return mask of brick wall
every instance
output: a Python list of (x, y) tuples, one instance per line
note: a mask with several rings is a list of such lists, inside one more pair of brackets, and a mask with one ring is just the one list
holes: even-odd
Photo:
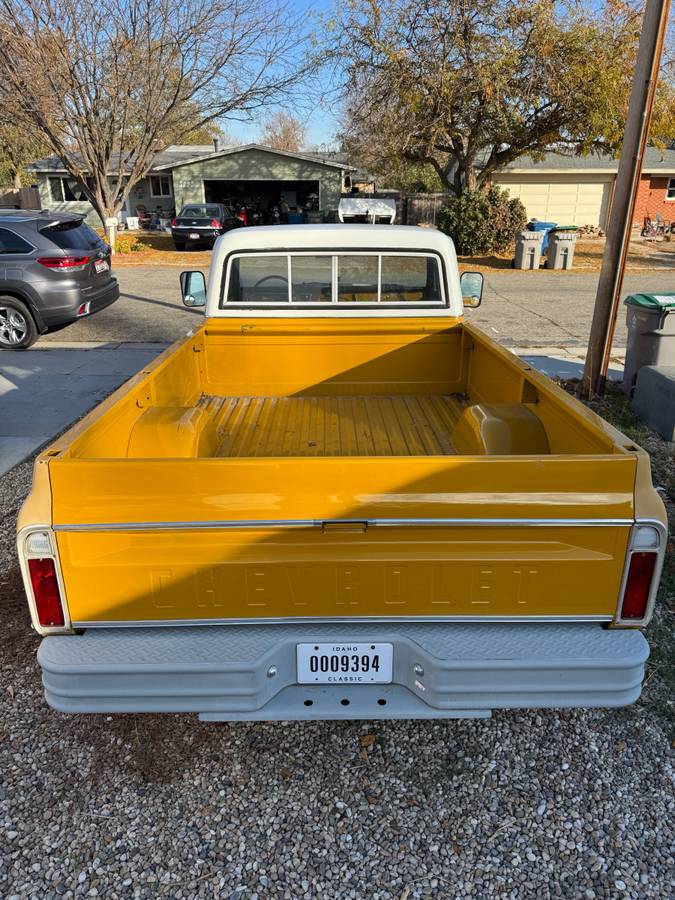
[(669, 176), (651, 175), (644, 174), (640, 177), (633, 224), (641, 226), (646, 215), (653, 219), (658, 212), (665, 220), (675, 220), (675, 200), (666, 200), (666, 194)]

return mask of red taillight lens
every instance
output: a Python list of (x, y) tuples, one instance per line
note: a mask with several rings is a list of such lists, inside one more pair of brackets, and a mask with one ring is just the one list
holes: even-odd
[(211, 220), (211, 227), (216, 229), (220, 227), (220, 225), (219, 221), (214, 218), (214, 219)]
[(89, 262), (92, 257), (86, 256), (70, 256), (66, 257), (52, 257), (38, 258), (37, 262), (48, 268), (56, 270), (69, 270), (71, 271), (84, 268)]
[(646, 613), (650, 590), (657, 560), (657, 554), (652, 552), (634, 552), (631, 557), (621, 610), (621, 619), (643, 619)]
[(49, 558), (35, 558), (27, 560), (33, 594), (39, 622), (44, 627), (58, 627), (64, 625), (64, 616), (59, 591), (54, 559)]
[(171, 227), (176, 227), (177, 225), (177, 219), (175, 218), (174, 217), (171, 221)]

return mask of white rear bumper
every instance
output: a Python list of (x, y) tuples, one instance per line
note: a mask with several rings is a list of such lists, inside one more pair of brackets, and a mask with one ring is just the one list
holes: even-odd
[[(492, 709), (535, 707), (612, 707), (630, 704), (639, 698), (649, 647), (639, 631), (607, 630), (596, 624), (461, 624), (429, 623), (297, 624), (89, 629), (81, 635), (51, 636), (43, 640), (38, 653), (48, 704), (64, 712), (195, 712), (210, 720), (372, 719), (381, 718), (452, 718), (489, 715)], [(296, 643), (382, 641), (394, 644), (393, 684), (300, 686), (296, 682)]]

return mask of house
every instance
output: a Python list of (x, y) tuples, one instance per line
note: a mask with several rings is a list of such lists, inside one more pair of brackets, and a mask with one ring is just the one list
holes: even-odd
[[(342, 161), (336, 161), (325, 155), (277, 150), (256, 143), (224, 149), (216, 140), (213, 145), (174, 145), (158, 155), (148, 175), (134, 186), (121, 214), (122, 219), (136, 215), (139, 207), (151, 212), (169, 214), (190, 202), (222, 202), (231, 206), (279, 204), (284, 198), (291, 209), (296, 206), (317, 211), (324, 219), (336, 213), (345, 178), (355, 168)], [(31, 164), (28, 168), (35, 173), (41, 205), (46, 209), (81, 213), (93, 224), (100, 224), (96, 214), (74, 179), (69, 176), (58, 157), (53, 156)]]
[[(566, 225), (591, 226), (605, 229), (612, 202), (619, 160), (605, 155), (570, 156), (555, 152), (548, 152), (539, 160), (523, 157), (509, 164), (493, 176), (492, 182), (508, 190), (511, 196), (518, 197), (524, 204), (529, 218)], [(659, 214), (666, 220), (675, 219), (675, 149), (661, 149), (650, 147), (646, 150), (633, 221), (633, 226), (641, 226), (646, 215), (652, 218)]]
[[(297, 206), (316, 211), (318, 219), (335, 219), (341, 193), (371, 193), (375, 186), (374, 178), (347, 162), (347, 154), (335, 152), (290, 152), (253, 144), (223, 149), (216, 140), (213, 145), (175, 145), (160, 153), (148, 175), (133, 187), (121, 217), (134, 216), (139, 208), (167, 215), (189, 202), (223, 202), (235, 207), (243, 205), (264, 206), (280, 203), (283, 197), (291, 208)], [(493, 175), (492, 181), (523, 201), (528, 217), (568, 225), (606, 227), (613, 196), (618, 160), (604, 155), (573, 156), (551, 151), (538, 160), (523, 156)], [(646, 152), (634, 217), (634, 225), (641, 226), (645, 217), (659, 214), (666, 220), (675, 219), (675, 149), (660, 150), (651, 146)], [(96, 214), (57, 156), (32, 163), (42, 208), (83, 213), (92, 224), (99, 224)]]

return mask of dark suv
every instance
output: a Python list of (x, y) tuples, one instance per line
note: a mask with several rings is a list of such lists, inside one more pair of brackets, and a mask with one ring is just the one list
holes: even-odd
[(119, 287), (110, 270), (110, 248), (83, 220), (81, 216), (44, 211), (0, 209), (0, 349), (24, 349), (30, 347), (41, 333), (57, 330), (84, 316), (90, 315), (112, 304), (119, 297)]

